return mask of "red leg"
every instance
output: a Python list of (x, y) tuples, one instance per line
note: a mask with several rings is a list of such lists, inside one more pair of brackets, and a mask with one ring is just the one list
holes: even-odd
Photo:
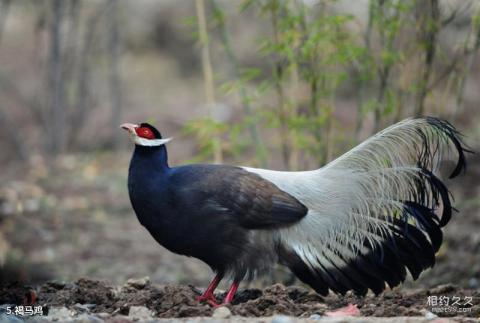
[(228, 291), (222, 303), (223, 304), (230, 304), (233, 299), (239, 286), (239, 282), (238, 281), (234, 281)]
[(214, 295), (214, 291), (217, 287), (223, 277), (223, 275), (221, 274), (217, 274), (213, 279), (205, 291), (201, 296), (197, 297), (197, 301), (201, 302), (205, 301), (215, 306), (218, 306)]

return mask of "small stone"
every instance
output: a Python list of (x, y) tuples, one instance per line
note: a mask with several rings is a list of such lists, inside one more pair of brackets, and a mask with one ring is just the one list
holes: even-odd
[(20, 319), (13, 315), (9, 315), (2, 313), (4, 314), (0, 314), (0, 322), (5, 323), (23, 323), (23, 320)]
[(153, 313), (151, 310), (144, 306), (131, 306), (129, 310), (129, 314), (128, 315), (131, 319), (136, 320), (145, 320), (150, 319), (153, 317)]
[(75, 310), (77, 310), (79, 312), (89, 312), (97, 305), (95, 304), (80, 304), (78, 303), (73, 306)]
[(115, 315), (117, 316), (113, 316), (106, 321), (109, 323), (132, 323), (133, 321), (129, 317), (122, 315)]
[(67, 283), (63, 281), (51, 281), (47, 283), (46, 286), (51, 287), (58, 290), (62, 289), (66, 287)]
[(111, 314), (104, 312), (100, 312), (102, 313), (96, 313), (95, 316), (97, 316), (99, 318), (104, 320), (112, 316), (111, 315)]
[(322, 319), (322, 316), (320, 314), (314, 313), (316, 314), (312, 314), (309, 318), (309, 319), (314, 320), (318, 320)]
[(150, 278), (147, 276), (142, 278), (136, 279), (128, 279), (126, 285), (138, 289), (142, 289), (146, 287), (150, 282)]
[(442, 284), (444, 285), (440, 285), (430, 290), (431, 295), (436, 295), (443, 294), (455, 291), (456, 289), (454, 285), (450, 284)]
[(293, 318), (288, 316), (282, 315), (274, 315), (271, 322), (274, 323), (292, 323), (294, 322)]
[(428, 320), (431, 320), (437, 318), (438, 316), (431, 312), (429, 312), (425, 314), (425, 318)]
[(231, 315), (232, 314), (229, 308), (225, 306), (221, 306), (221, 307), (216, 308), (213, 313), (212, 316), (214, 318), (222, 319), (229, 318)]
[(476, 289), (480, 287), (480, 283), (478, 279), (474, 277), (470, 279), (468, 283), (470, 288), (475, 289)]
[(48, 318), (53, 321), (64, 321), (71, 318), (74, 314), (72, 311), (65, 307), (51, 307), (49, 310), (48, 314)]
[(73, 320), (73, 322), (78, 323), (102, 323), (105, 321), (95, 316), (86, 314), (81, 314)]
[(419, 312), (423, 315), (424, 315), (425, 319), (430, 320), (432, 320), (439, 317), (435, 314), (425, 309), (423, 309)]

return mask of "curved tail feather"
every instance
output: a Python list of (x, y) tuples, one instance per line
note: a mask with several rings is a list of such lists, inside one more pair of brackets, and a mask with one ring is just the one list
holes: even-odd
[(256, 169), (250, 169), (295, 197), (309, 209), (307, 216), (297, 223), (279, 231), (279, 240), (283, 251), (279, 252), (279, 257), (301, 280), (310, 285), (320, 294), (327, 294), (329, 289), (342, 294), (349, 290), (364, 294), (370, 289), (375, 293), (382, 293), (387, 283), (391, 288), (405, 281), (407, 269), (415, 280), (421, 272), (435, 264), (435, 254), (439, 249), (443, 238), (442, 229), (452, 217), (452, 206), (448, 189), (438, 174), (442, 161), (455, 154), (457, 161), (450, 178), (460, 175), (466, 168), (465, 152), (471, 152), (462, 145), (460, 133), (447, 121), (431, 117), (404, 120), (382, 131), (320, 169), (306, 172), (279, 172)]

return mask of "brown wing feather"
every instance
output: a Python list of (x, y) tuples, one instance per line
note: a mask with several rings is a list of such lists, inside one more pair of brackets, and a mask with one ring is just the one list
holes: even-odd
[(274, 184), (255, 174), (238, 167), (230, 167), (222, 166), (207, 176), (208, 180), (204, 182), (208, 187), (209, 191), (214, 190), (211, 194), (209, 200), (230, 213), (233, 213), (243, 227), (251, 229), (266, 229), (286, 226), (297, 222), (307, 214), (308, 210), (305, 206), (294, 197), (287, 193), (281, 190)]

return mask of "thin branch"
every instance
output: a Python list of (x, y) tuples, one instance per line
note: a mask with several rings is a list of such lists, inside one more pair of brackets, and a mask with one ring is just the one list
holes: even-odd
[[(425, 2), (427, 7), (427, 12), (421, 16), (422, 24), (420, 32), (420, 44), (425, 46), (424, 59), (424, 66), (420, 81), (420, 89), (416, 99), (415, 108), (415, 114), (417, 117), (424, 114), (425, 106), (425, 100), (428, 93), (428, 86), (432, 71), (436, 53), (438, 33), (440, 29), (440, 9), (438, 0), (429, 0)], [(424, 4), (424, 0), (422, 0), (422, 4)], [(421, 12), (424, 10), (418, 10)]]
[[(288, 125), (287, 122), (288, 120), (285, 95), (282, 80), (284, 76), (284, 67), (281, 61), (277, 60), (274, 64), (273, 69), (275, 88), (278, 103), (278, 116), (280, 124), (280, 135), (283, 163), (288, 171), (290, 168), (290, 156), (291, 154), (289, 142), (290, 142)], [(271, 7), (270, 14), (273, 32), (273, 38), (274, 44), (279, 44), (280, 40), (280, 33), (276, 8), (276, 5)]]
[[(78, 57), (77, 52), (78, 40), (81, 6), (81, 2), (78, 0), (68, 0), (66, 11), (67, 13), (65, 39), (65, 43), (62, 60), (63, 60), (62, 76), (62, 80), (66, 88), (71, 88), (74, 84), (74, 78), (77, 66), (77, 61)], [(70, 103), (74, 96), (67, 96), (65, 99), (65, 104), (68, 111), (67, 118), (71, 114), (73, 105)], [(66, 133), (67, 137), (69, 137), (70, 133)], [(68, 143), (69, 138), (65, 139)]]
[[(0, 109), (0, 121), (1, 127), (4, 131), (4, 135), (9, 138), (18, 156), (22, 160), (28, 160), (28, 150), (25, 141), (21, 140), (17, 130), (14, 122), (3, 106)], [(11, 0), (2, 0), (0, 3), (0, 42), (1, 44), (4, 29), (8, 15)], [(3, 78), (0, 80), (3, 81)]]
[[(377, 100), (376, 105), (374, 111), (374, 123), (373, 132), (375, 133), (379, 131), (383, 109), (384, 98), (390, 72), (390, 66), (386, 64), (382, 61), (381, 65), (377, 68), (377, 72), (379, 79), (379, 86), (377, 96)], [(386, 1), (382, 0), (378, 0), (378, 8), (376, 14), (378, 17), (379, 21), (381, 21), (379, 26), (380, 44), (382, 50), (387, 47), (385, 33), (385, 23), (386, 15), (384, 7)]]
[(467, 52), (464, 53), (456, 53), (453, 58), (450, 59), (450, 63), (444, 68), (440, 75), (439, 75), (432, 81), (428, 85), (426, 89), (426, 93), (428, 94), (429, 93), (435, 88), (446, 78), (452, 73), (459, 68), (457, 67), (468, 54)]
[(62, 78), (62, 74), (63, 62), (61, 52), (61, 45), (62, 41), (61, 36), (61, 28), (63, 20), (65, 2), (61, 0), (54, 0), (52, 3), (52, 21), (50, 29), (49, 73), (48, 78), (52, 99), (51, 103), (52, 107), (51, 114), (52, 122), (50, 134), (50, 141), (49, 152), (54, 155), (64, 150), (65, 146), (65, 124), (66, 118), (64, 96), (64, 86)]
[(23, 139), (18, 135), (19, 132), (16, 126), (14, 121), (6, 111), (3, 106), (0, 109), (0, 123), (2, 126), (2, 132), (5, 136), (9, 138), (19, 158), (23, 161), (28, 160), (29, 155), (27, 146)]
[(12, 0), (1, 0), (0, 3), (0, 44), (2, 40), (3, 33), (8, 15), (10, 7)]
[[(111, 104), (111, 129), (116, 129), (121, 122), (123, 109), (122, 108), (122, 89), (121, 82), (120, 59), (120, 52), (119, 17), (119, 5), (118, 0), (109, 0), (110, 4), (109, 20), (109, 26), (108, 47), (110, 71), (109, 76)], [(114, 146), (117, 150), (121, 144), (119, 133), (118, 131), (114, 131), (113, 140)]]
[(70, 122), (71, 126), (69, 140), (70, 138), (70, 145), (77, 144), (78, 136), (84, 125), (87, 119), (88, 113), (92, 110), (91, 102), (90, 83), (91, 65), (90, 61), (96, 38), (95, 38), (99, 21), (110, 11), (111, 2), (107, 2), (102, 6), (86, 20), (86, 29), (82, 38), (82, 45), (80, 49), (78, 72), (76, 84), (76, 97), (73, 110), (70, 117)]
[(456, 108), (453, 117), (456, 118), (459, 112), (463, 109), (465, 88), (468, 74), (472, 71), (478, 53), (480, 49), (480, 5), (478, 5), (475, 15), (472, 18), (472, 29), (474, 33), (475, 37), (473, 47), (470, 51), (468, 49), (468, 39), (466, 40), (465, 47), (465, 52), (469, 51), (468, 57), (464, 72), (460, 80), (458, 88), (456, 95)]

